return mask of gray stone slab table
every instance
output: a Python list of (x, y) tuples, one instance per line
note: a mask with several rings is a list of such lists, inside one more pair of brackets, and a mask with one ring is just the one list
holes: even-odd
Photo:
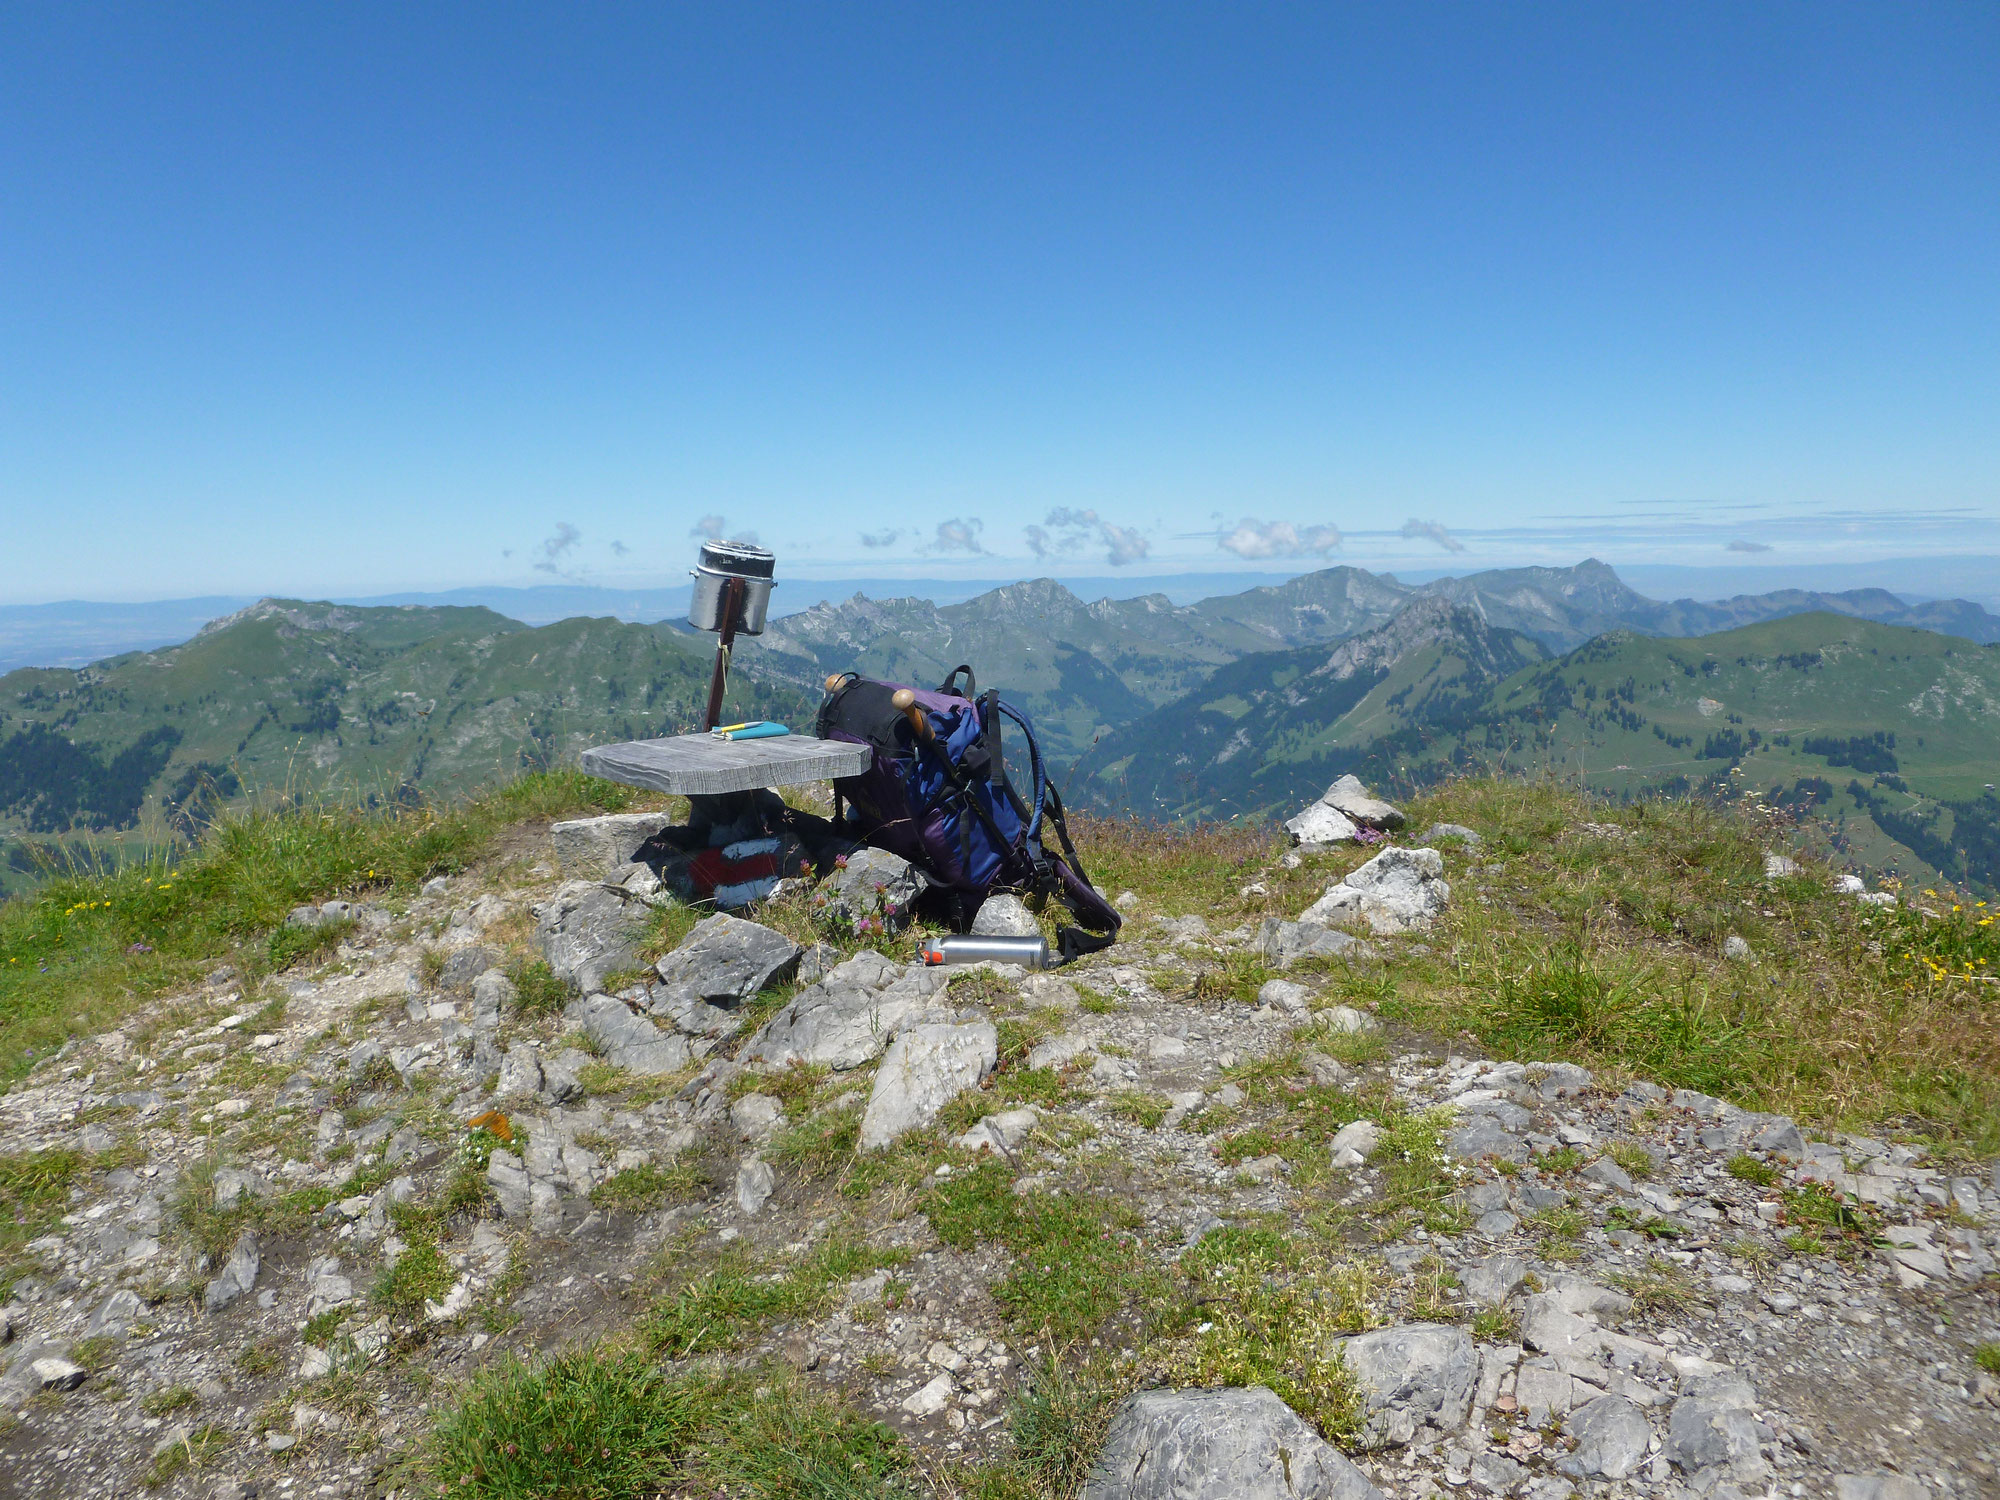
[(799, 735), (728, 741), (704, 733), (622, 743), (585, 750), (580, 763), (585, 773), (624, 784), (685, 796), (707, 796), (792, 785), (856, 775), (868, 768), (872, 753), (868, 746)]

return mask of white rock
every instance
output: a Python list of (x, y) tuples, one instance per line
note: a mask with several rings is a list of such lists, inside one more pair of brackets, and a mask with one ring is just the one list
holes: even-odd
[(1296, 1016), (1307, 1012), (1312, 993), (1306, 986), (1281, 979), (1271, 979), (1259, 988), (1257, 999), (1260, 1004), (1273, 1006)]
[(1039, 1114), (1032, 1108), (1020, 1108), (985, 1117), (952, 1143), (959, 1148), (970, 1151), (988, 1150), (1004, 1155), (1015, 1150), (1039, 1121)]
[(1322, 803), (1336, 809), (1355, 822), (1378, 829), (1391, 830), (1402, 827), (1405, 821), (1404, 814), (1391, 804), (1371, 795), (1356, 776), (1348, 774), (1340, 777), (1322, 794)]
[(971, 924), (970, 931), (973, 935), (1034, 937), (1040, 934), (1040, 925), (1018, 896), (1003, 892), (990, 895), (982, 902)]
[(953, 1387), (952, 1377), (948, 1372), (937, 1376), (906, 1398), (901, 1404), (903, 1410), (913, 1416), (921, 1417), (932, 1416), (943, 1410), (949, 1404)]
[(1427, 929), (1448, 902), (1451, 888), (1443, 878), (1443, 860), (1436, 850), (1390, 847), (1347, 876), (1299, 916), (1300, 923), (1327, 926), (1364, 926), (1380, 936)]
[(1794, 877), (1799, 874), (1801, 868), (1797, 861), (1789, 856), (1774, 852), (1767, 852), (1764, 857), (1763, 869), (1765, 878), (1771, 880)]
[(780, 1100), (757, 1092), (739, 1097), (730, 1107), (731, 1124), (740, 1140), (758, 1142), (765, 1141), (785, 1120)]
[(752, 1156), (740, 1163), (736, 1178), (736, 1195), (739, 1208), (747, 1215), (756, 1215), (768, 1201), (775, 1189), (775, 1175), (771, 1166), (760, 1158)]
[(1835, 878), (1834, 887), (1836, 893), (1852, 896), (1859, 896), (1866, 892), (1866, 884), (1862, 877), (1851, 873), (1842, 873)]
[(1283, 825), (1296, 845), (1326, 845), (1355, 839), (1358, 832), (1357, 825), (1342, 813), (1324, 802), (1314, 802)]
[(966, 1024), (927, 1023), (911, 1026), (898, 1033), (880, 1065), (860, 1128), (859, 1149), (879, 1150), (910, 1130), (930, 1125), (949, 1101), (968, 1088), (976, 1087), (997, 1065), (997, 1032), (989, 1021)]
[(1341, 1128), (1328, 1144), (1334, 1167), (1351, 1168), (1362, 1165), (1379, 1144), (1380, 1128), (1373, 1120), (1362, 1119)]
[(1379, 1023), (1373, 1016), (1346, 1005), (1333, 1007), (1323, 1019), (1328, 1030), (1345, 1034), (1359, 1034), (1379, 1029)]

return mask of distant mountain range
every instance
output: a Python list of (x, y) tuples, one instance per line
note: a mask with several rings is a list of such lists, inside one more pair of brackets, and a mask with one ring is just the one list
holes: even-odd
[(774, 622), (744, 657), (765, 671), (812, 688), (830, 671), (851, 669), (897, 680), (937, 682), (958, 662), (973, 664), (982, 681), (1005, 689), (1032, 715), (1056, 760), (1066, 763), (1110, 732), (1196, 689), (1217, 668), (1255, 653), (1328, 645), (1385, 624), (1413, 600), (1444, 600), (1475, 610), (1488, 627), (1513, 631), (1559, 653), (1613, 629), (1663, 636), (1693, 636), (1811, 611), (1914, 626), (1985, 642), (2000, 640), (2000, 618), (1965, 600), (1911, 604), (1880, 589), (1821, 594), (1793, 590), (1716, 602), (1650, 600), (1627, 587), (1607, 564), (1589, 560), (1575, 567), (1498, 570), (1414, 585), (1349, 567), (1326, 569), (1274, 585), (1178, 606), (1159, 595), (1087, 604), (1057, 581), (1044, 579), (1014, 584), (953, 606), (908, 598), (821, 604)]
[[(1088, 602), (1049, 578), (1007, 585), (957, 603), (859, 596), (798, 610), (739, 647), (730, 712), (807, 724), (828, 671), (861, 672), (932, 685), (962, 662), (1034, 719), (1060, 778), (1071, 777), (1077, 800), (1152, 816), (1235, 816), (1289, 811), (1343, 768), (1416, 781), (1452, 764), (1552, 764), (1565, 710), (1518, 698), (1518, 684), (1566, 662), (1595, 662), (1605, 653), (1672, 683), (1647, 652), (1804, 619), (1742, 652), (1757, 660), (1819, 651), (1837, 665), (1812, 680), (1890, 682), (1904, 697), (1874, 701), (1842, 686), (1856, 712), (1809, 728), (1843, 737), (1893, 728), (1898, 734), (1927, 689), (1859, 659), (1843, 631), (1898, 627), (1975, 686), (1999, 654), (1969, 645), (2000, 641), (2000, 617), (1960, 600), (1911, 603), (1881, 590), (1748, 596), (1712, 603), (1646, 599), (1608, 567), (1524, 568), (1411, 584), (1343, 566), (1231, 594), (1178, 603), (1165, 594)], [(481, 606), (368, 606), (265, 600), (211, 622), (179, 646), (115, 655), (85, 668), (24, 669), (0, 677), (0, 841), (94, 831), (103, 837), (169, 837), (251, 787), (389, 798), (464, 789), (523, 766), (572, 758), (581, 747), (694, 727), (710, 662), (711, 640), (676, 624), (573, 618), (535, 627)], [(1623, 768), (1587, 771), (1600, 784), (1622, 790), (1723, 770), (1656, 731), (1684, 740), (1696, 726), (1621, 697), (1639, 743), (1589, 739), (1604, 731), (1602, 708), (1577, 714), (1567, 754), (1602, 748)], [(1944, 719), (1927, 737), (1958, 745), (1953, 770), (1926, 744), (1909, 795), (1977, 801), (1997, 762), (1972, 689), (1938, 688)], [(1786, 731), (1732, 704), (1766, 738)], [(1797, 746), (1801, 775), (1826, 759)]]
[(1302, 806), (1339, 775), (1351, 771), (1377, 786), (1410, 790), (1460, 771), (1558, 773), (1619, 797), (1661, 792), (1754, 793), (1809, 820), (1826, 842), (1865, 867), (2000, 885), (2000, 646), (1817, 611), (1690, 639), (1608, 632), (1553, 660), (1539, 641), (1491, 622), (1480, 605), (1435, 595), (1412, 603), (1387, 623), (1337, 646), (1251, 656), (1217, 672), (1196, 691), (1104, 737), (1081, 762), (1068, 788), (1072, 803), (1156, 818), (1282, 816)]

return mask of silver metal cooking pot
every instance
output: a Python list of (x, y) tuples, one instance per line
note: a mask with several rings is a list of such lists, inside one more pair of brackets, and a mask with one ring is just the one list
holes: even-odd
[(693, 586), (688, 621), (696, 629), (717, 632), (724, 628), (723, 612), (728, 581), (733, 578), (743, 581), (743, 601), (735, 633), (751, 635), (761, 634), (767, 616), (775, 563), (774, 555), (766, 549), (742, 542), (716, 541), (702, 544), (697, 568), (692, 570)]

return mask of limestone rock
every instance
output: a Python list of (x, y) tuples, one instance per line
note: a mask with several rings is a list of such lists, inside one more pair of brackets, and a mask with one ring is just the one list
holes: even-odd
[(608, 815), (557, 822), (550, 827), (550, 837), (561, 873), (568, 879), (622, 883), (641, 868), (634, 859), (641, 847), (671, 825), (671, 818), (664, 812)]
[(1736, 962), (1754, 962), (1754, 952), (1746, 939), (1736, 934), (1730, 934), (1725, 938), (1722, 948), (1722, 955), (1725, 960)]
[(589, 1054), (577, 1048), (567, 1048), (547, 1060), (543, 1067), (542, 1093), (550, 1102), (563, 1103), (582, 1095), (581, 1070), (592, 1061)]
[(496, 1026), (504, 1015), (514, 1007), (518, 1000), (518, 989), (510, 978), (498, 968), (490, 968), (474, 978), (471, 987), (474, 1026), (485, 1028)]
[(983, 901), (970, 926), (970, 933), (981, 936), (1033, 937), (1040, 935), (1041, 929), (1034, 915), (1016, 895), (1000, 892), (989, 896)]
[(757, 1156), (747, 1158), (740, 1164), (735, 1181), (735, 1190), (738, 1207), (747, 1215), (755, 1216), (763, 1207), (775, 1191), (775, 1174), (770, 1165)]
[(1357, 825), (1340, 811), (1322, 801), (1310, 805), (1283, 825), (1295, 845), (1324, 845), (1354, 840), (1358, 832)]
[(454, 995), (468, 994), (477, 978), (498, 965), (501, 955), (494, 949), (482, 944), (473, 944), (451, 951), (445, 960), (439, 975), (438, 986), (441, 991)]
[(1688, 1474), (1717, 1465), (1726, 1465), (1732, 1474), (1743, 1479), (1762, 1479), (1770, 1470), (1759, 1449), (1764, 1436), (1750, 1409), (1749, 1392), (1739, 1381), (1708, 1391), (1692, 1391), (1674, 1402), (1662, 1454)]
[(693, 1055), (689, 1042), (679, 1035), (663, 1032), (651, 1021), (634, 1013), (625, 1002), (599, 993), (571, 1003), (564, 1012), (566, 1020), (585, 1031), (611, 1065), (636, 1074), (656, 1075), (676, 1072), (687, 1066)]
[(1259, 988), (1257, 999), (1259, 1004), (1272, 1006), (1294, 1015), (1303, 1015), (1307, 1013), (1312, 992), (1304, 986), (1281, 979), (1271, 979)]
[(1581, 1478), (1623, 1479), (1634, 1473), (1646, 1457), (1651, 1437), (1651, 1429), (1639, 1407), (1617, 1395), (1604, 1395), (1571, 1412), (1565, 1423), (1565, 1431), (1577, 1440), (1577, 1447), (1558, 1463), (1562, 1472)]
[(572, 881), (562, 885), (550, 899), (536, 908), (536, 942), (553, 972), (586, 994), (601, 989), (607, 974), (637, 967), (639, 945), (648, 926), (649, 910), (642, 902), (625, 897), (594, 882)]
[(29, 1368), (36, 1383), (42, 1390), (65, 1391), (76, 1389), (88, 1380), (88, 1370), (63, 1357), (51, 1354), (31, 1361)]
[(1015, 1151), (1039, 1121), (1039, 1114), (1032, 1108), (1025, 1107), (985, 1117), (952, 1143), (960, 1149), (971, 1151), (990, 1151), (1003, 1156)]
[(496, 1091), (501, 1097), (538, 1095), (543, 1087), (543, 1072), (538, 1052), (532, 1043), (522, 1041), (511, 1045), (502, 1062)]
[(1450, 886), (1443, 878), (1443, 860), (1435, 849), (1390, 847), (1334, 885), (1299, 917), (1302, 924), (1364, 926), (1378, 936), (1425, 930), (1449, 901)]
[(1841, 1474), (1833, 1477), (1834, 1500), (1931, 1500), (1931, 1489), (1920, 1480), (1904, 1475), (1878, 1471), (1867, 1474)]
[(701, 920), (675, 949), (655, 965), (661, 982), (648, 990), (647, 1009), (671, 1020), (677, 1029), (690, 1035), (729, 1036), (741, 1025), (737, 1008), (767, 987), (785, 982), (795, 973), (803, 950), (799, 944), (763, 924), (719, 913)]
[(1328, 1143), (1333, 1167), (1350, 1168), (1361, 1166), (1375, 1150), (1380, 1140), (1380, 1127), (1372, 1120), (1363, 1119), (1352, 1122), (1340, 1129)]
[(1426, 1426), (1448, 1434), (1466, 1423), (1479, 1364), (1471, 1338), (1461, 1328), (1418, 1322), (1351, 1337), (1341, 1344), (1347, 1364), (1364, 1391), (1363, 1442), (1369, 1448), (1408, 1443)]
[(1801, 873), (1801, 867), (1797, 861), (1791, 857), (1778, 852), (1767, 852), (1764, 857), (1763, 866), (1764, 877), (1768, 880), (1774, 880), (1795, 877)]
[(1380, 1491), (1348, 1460), (1324, 1440), (1266, 1387), (1199, 1390), (1148, 1389), (1128, 1398), (1114, 1415), (1103, 1449), (1081, 1493), (1080, 1500), (1383, 1500)]
[(261, 1264), (260, 1250), (255, 1236), (247, 1231), (240, 1235), (225, 1262), (220, 1274), (208, 1283), (204, 1292), (204, 1309), (211, 1313), (218, 1312), (248, 1293), (254, 1286)]
[(860, 848), (845, 856), (845, 862), (824, 880), (815, 894), (815, 905), (826, 916), (857, 925), (864, 920), (880, 920), (888, 931), (899, 931), (908, 923), (914, 903), (932, 884), (926, 874), (901, 857), (882, 849)]
[(859, 1150), (880, 1149), (910, 1130), (930, 1125), (949, 1101), (968, 1088), (976, 1087), (997, 1064), (997, 1033), (993, 1024), (984, 1021), (965, 1024), (920, 1024), (901, 1030), (890, 1046), (878, 1071), (860, 1127)]
[(1347, 774), (1337, 779), (1322, 795), (1321, 802), (1339, 811), (1358, 824), (1387, 831), (1401, 828), (1406, 821), (1403, 813), (1391, 804), (1371, 795), (1355, 775)]
[(750, 1093), (737, 1099), (731, 1104), (729, 1114), (731, 1126), (741, 1140), (760, 1143), (769, 1138), (784, 1121), (782, 1105), (775, 1097), (759, 1093)]
[(1502, 1307), (1526, 1282), (1529, 1270), (1526, 1260), (1514, 1255), (1498, 1254), (1461, 1266), (1459, 1273), (1461, 1287), (1469, 1297), (1489, 1307)]
[(949, 976), (937, 970), (908, 969), (871, 950), (862, 951), (796, 997), (772, 1017), (746, 1044), (738, 1061), (775, 1068), (793, 1063), (820, 1064), (839, 1070), (857, 1067), (881, 1055), (899, 1026), (924, 1013)]
[(1265, 918), (1253, 946), (1268, 962), (1282, 969), (1302, 959), (1314, 957), (1364, 958), (1371, 955), (1372, 949), (1351, 934), (1315, 921), (1292, 922), (1276, 918)]
[(521, 1218), (528, 1214), (531, 1202), (531, 1181), (520, 1159), (504, 1149), (494, 1149), (489, 1159), (486, 1180), (504, 1216), (511, 1219)]

